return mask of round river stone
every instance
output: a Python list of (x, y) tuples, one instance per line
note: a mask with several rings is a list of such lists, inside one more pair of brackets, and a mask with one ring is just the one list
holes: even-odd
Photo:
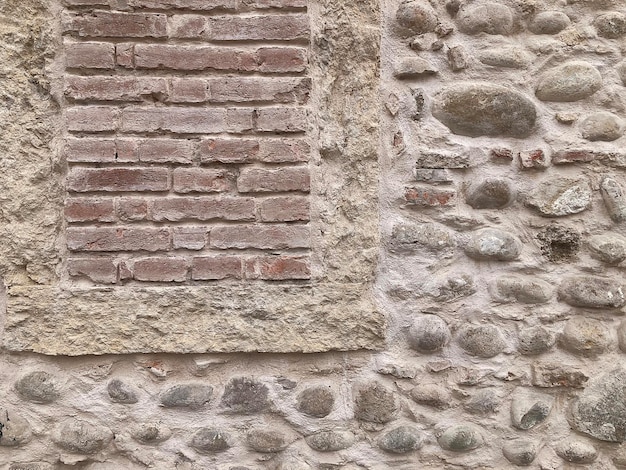
[(577, 101), (588, 97), (598, 91), (602, 86), (602, 77), (599, 71), (589, 63), (581, 61), (571, 61), (556, 67), (546, 72), (542, 77), (536, 89), (536, 96), (542, 101), (565, 102)]

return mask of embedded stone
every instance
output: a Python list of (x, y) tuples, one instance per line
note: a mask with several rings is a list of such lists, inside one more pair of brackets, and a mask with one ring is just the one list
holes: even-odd
[(588, 357), (594, 357), (607, 351), (611, 343), (611, 337), (608, 329), (600, 322), (593, 319), (582, 317), (575, 317), (567, 321), (559, 341), (562, 347), (572, 353)]
[(475, 209), (497, 209), (506, 207), (514, 201), (515, 197), (515, 192), (509, 180), (498, 178), (487, 178), (487, 179), (470, 184), (466, 191), (466, 203)]
[(592, 191), (587, 179), (581, 178), (560, 178), (545, 181), (538, 185), (530, 195), (526, 201), (527, 205), (534, 208), (542, 215), (548, 217), (560, 217), (582, 212), (590, 206), (592, 201)]
[(518, 69), (523, 69), (527, 67), (532, 63), (534, 56), (523, 48), (509, 46), (495, 49), (489, 49), (482, 51), (478, 54), (478, 60), (483, 64), (495, 67)]
[(624, 86), (625, 85), (626, 87), (626, 61), (622, 61), (617, 67), (617, 71), (620, 78)]
[(334, 394), (329, 386), (314, 386), (304, 390), (298, 395), (296, 407), (301, 413), (311, 416), (319, 418), (327, 416), (332, 411), (335, 400)]
[(610, 39), (616, 39), (626, 34), (626, 17), (624, 14), (617, 12), (608, 12), (597, 17), (593, 23), (597, 31), (599, 36)]
[(439, 169), (459, 169), (468, 168), (471, 164), (470, 152), (462, 153), (443, 151), (435, 151), (427, 149), (420, 149), (417, 154), (416, 161), (416, 168)]
[(618, 341), (619, 347), (621, 351), (626, 353), (626, 321), (622, 321), (617, 331)]
[(480, 433), (476, 427), (468, 424), (469, 425), (456, 425), (449, 428), (440, 436), (438, 438), (438, 443), (443, 449), (456, 452), (466, 452), (480, 447), (483, 443), (483, 439)]
[(626, 305), (626, 298), (624, 294), (624, 286), (615, 279), (607, 279), (590, 276), (577, 276), (566, 279), (561, 285), (559, 289), (559, 298), (568, 304), (576, 307), (597, 308), (620, 308)]
[(411, 390), (410, 395), (413, 400), (417, 403), (423, 405), (439, 409), (445, 409), (451, 406), (452, 402), (452, 398), (449, 392), (445, 388), (432, 384), (419, 384)]
[(595, 113), (585, 118), (580, 125), (582, 137), (587, 140), (592, 141), (613, 141), (619, 139), (623, 134), (623, 129), (622, 120), (616, 115), (612, 113), (603, 111)]
[(55, 467), (48, 463), (40, 462), (22, 462), (18, 463), (12, 463), (8, 468), (8, 470), (55, 470)]
[(453, 72), (457, 72), (468, 68), (469, 56), (465, 48), (461, 45), (457, 45), (449, 48), (447, 54), (448, 61)]
[(169, 428), (158, 422), (153, 423), (142, 423), (134, 426), (131, 431), (132, 438), (143, 444), (156, 444), (165, 441), (171, 437), (172, 432)]
[(451, 232), (441, 228), (437, 225), (432, 223), (402, 223), (394, 225), (392, 231), (390, 245), (391, 252), (412, 252), (421, 249), (427, 249), (432, 251), (439, 252), (452, 249), (455, 245), (455, 240)]
[(620, 184), (614, 178), (604, 178), (601, 183), (601, 194), (609, 215), (614, 222), (619, 223), (626, 220), (626, 196)]
[(532, 385), (543, 388), (555, 388), (559, 387), (574, 388), (584, 388), (589, 378), (587, 374), (575, 366), (558, 363), (532, 363)]
[(508, 461), (518, 466), (529, 466), (536, 458), (538, 450), (536, 443), (527, 439), (514, 439), (516, 440), (506, 442), (503, 447), (503, 454)]
[(445, 321), (435, 314), (416, 315), (408, 332), (408, 340), (410, 347), (418, 351), (426, 353), (432, 353), (441, 350), (449, 341), (451, 337), (449, 328)]
[(464, 405), (465, 410), (472, 414), (479, 415), (486, 415), (496, 413), (501, 403), (500, 399), (493, 390), (480, 390), (471, 397)]
[(551, 349), (554, 345), (557, 337), (548, 330), (540, 326), (534, 326), (536, 327), (524, 328), (519, 331), (518, 337), (519, 341), (518, 346), (518, 350), (525, 355), (538, 355)]
[(599, 71), (589, 63), (581, 61), (572, 61), (556, 67), (543, 74), (536, 89), (536, 96), (543, 101), (566, 102), (577, 101), (589, 97), (599, 90), (602, 86), (602, 77)]
[(107, 391), (110, 398), (113, 402), (121, 403), (126, 404), (133, 404), (138, 402), (137, 394), (133, 388), (129, 385), (118, 379), (113, 379), (108, 383), (107, 387)]
[(404, 58), (397, 61), (394, 67), (394, 77), (398, 79), (409, 79), (418, 78), (424, 75), (431, 75), (435, 74), (439, 71), (434, 67), (425, 59), (418, 57), (410, 57), (408, 58)]
[(545, 421), (550, 413), (554, 402), (554, 398), (548, 395), (538, 393), (523, 389), (517, 389), (514, 394), (511, 404), (511, 417), (512, 425), (517, 428), (523, 430), (527, 430), (531, 429)]
[(53, 441), (60, 447), (68, 452), (86, 454), (93, 454), (104, 448), (113, 439), (113, 434), (108, 428), (98, 425), (94, 425), (82, 420), (72, 419), (67, 419), (57, 427), (53, 436)]
[(455, 85), (443, 90), (434, 97), (432, 112), (433, 116), (447, 126), (453, 133), (472, 137), (487, 136), (500, 136), (520, 138), (528, 137), (532, 132), (537, 118), (537, 114), (534, 104), (524, 95), (512, 89), (503, 86), (486, 83), (464, 83)]
[(202, 428), (193, 435), (190, 446), (202, 452), (213, 453), (223, 452), (232, 447), (231, 438), (229, 434), (219, 430), (211, 428)]
[(554, 449), (558, 456), (568, 462), (576, 464), (588, 464), (593, 462), (596, 460), (598, 453), (594, 446), (587, 442), (577, 439), (566, 439), (556, 445)]
[(263, 383), (248, 377), (238, 377), (230, 380), (226, 387), (221, 402), (224, 407), (231, 412), (241, 414), (252, 414), (265, 411), (270, 408), (271, 404), (268, 396), (269, 392), (268, 387)]
[(606, 234), (596, 235), (590, 238), (588, 244), (591, 251), (591, 255), (595, 258), (609, 264), (618, 264), (626, 259), (626, 239), (620, 235), (612, 233), (604, 233)]
[(438, 24), (438, 18), (433, 8), (426, 2), (419, 0), (403, 0), (396, 13), (396, 21), (405, 36), (419, 35), (434, 31)]
[(506, 346), (505, 340), (499, 328), (493, 325), (464, 325), (459, 331), (457, 339), (458, 343), (465, 351), (471, 355), (483, 358), (490, 358), (495, 356), (502, 352)]
[(448, 184), (453, 182), (453, 179), (450, 173), (447, 169), (421, 169), (421, 168), (414, 171), (415, 180), (421, 182), (427, 182), (433, 184)]
[(355, 437), (353, 433), (349, 431), (341, 431), (336, 430), (332, 431), (324, 431), (313, 434), (305, 438), (305, 440), (310, 447), (315, 450), (321, 452), (333, 452), (345, 449), (351, 447), (355, 441)]
[(483, 32), (492, 35), (508, 35), (512, 34), (514, 18), (511, 9), (504, 5), (497, 3), (486, 3), (480, 5), (464, 7), (460, 10), (457, 17), (460, 31), (471, 35), (475, 35)]
[(552, 35), (558, 33), (569, 26), (571, 22), (569, 18), (565, 13), (558, 11), (545, 11), (537, 14), (529, 24), (529, 30), (535, 34), (543, 34)]
[(272, 453), (279, 452), (285, 449), (289, 444), (286, 437), (282, 432), (278, 431), (259, 429), (254, 429), (247, 434), (247, 442), (250, 448), (258, 452), (265, 453)]
[(50, 403), (57, 399), (60, 395), (59, 385), (53, 375), (44, 371), (33, 371), (23, 376), (16, 382), (15, 386), (17, 393), (24, 399), (36, 403)]
[(547, 257), (550, 261), (557, 262), (570, 262), (576, 260), (581, 243), (581, 237), (579, 233), (572, 229), (555, 225), (550, 225), (536, 235), (540, 243), (540, 248), (543, 255)]
[(359, 387), (355, 399), (355, 417), (361, 421), (376, 423), (386, 423), (395, 419), (397, 413), (399, 408), (398, 401), (394, 393), (378, 382), (373, 382)]
[(27, 420), (12, 410), (5, 408), (0, 408), (0, 446), (5, 447), (16, 447), (25, 444), (31, 440), (31, 429)]
[(476, 231), (465, 248), (466, 254), (472, 258), (482, 260), (512, 261), (518, 259), (521, 253), (522, 245), (518, 238), (508, 233), (498, 229), (489, 228)]
[(445, 281), (438, 286), (438, 292), (433, 296), (440, 301), (447, 302), (460, 298), (469, 296), (475, 293), (476, 289), (471, 275), (460, 273), (458, 274), (454, 274), (445, 279)]
[(213, 389), (211, 386), (199, 384), (182, 384), (171, 387), (161, 395), (160, 400), (161, 406), (168, 407), (186, 407), (196, 409), (201, 407), (210, 401), (213, 394)]
[(523, 150), (518, 153), (519, 162), (521, 170), (544, 170), (548, 168), (550, 163), (550, 152), (546, 149), (535, 149), (531, 150)]
[(378, 446), (385, 451), (398, 454), (404, 454), (419, 449), (422, 444), (422, 439), (420, 433), (416, 428), (406, 425), (408, 426), (399, 426), (383, 434), (378, 441)]
[(491, 291), (494, 300), (501, 303), (518, 302), (526, 304), (539, 304), (548, 302), (553, 294), (551, 285), (544, 281), (513, 276), (505, 276), (499, 278), (493, 283)]

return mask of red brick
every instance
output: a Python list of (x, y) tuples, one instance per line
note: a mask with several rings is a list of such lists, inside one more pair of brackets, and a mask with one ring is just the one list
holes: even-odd
[(272, 163), (291, 162), (306, 162), (309, 158), (310, 148), (306, 141), (299, 139), (265, 139), (261, 140), (245, 139), (209, 139), (201, 142), (198, 151), (202, 163), (220, 162), (225, 163), (241, 163), (251, 161), (256, 161)]
[(311, 275), (310, 270), (310, 261), (308, 257), (269, 256), (264, 256), (255, 258), (245, 264), (245, 276), (249, 279), (278, 280), (305, 280), (310, 279)]
[(161, 68), (177, 70), (205, 70), (209, 69), (218, 70), (247, 71), (254, 71), (258, 69), (257, 60), (254, 52), (241, 50), (225, 47), (200, 46), (164, 45), (158, 44), (136, 44), (135, 49), (135, 57), (134, 62), (136, 67), (148, 69)]
[(240, 226), (221, 226), (213, 228), (210, 233), (209, 239), (211, 247), (219, 249), (246, 249), (250, 248), (259, 249), (283, 249), (306, 248), (310, 248), (310, 231), (308, 226), (294, 225), (244, 225)]
[(193, 159), (193, 155), (194, 151), (192, 142), (180, 139), (149, 139), (138, 142), (138, 157), (141, 162), (158, 163), (177, 163), (184, 164), (191, 163)]
[(104, 132), (116, 130), (117, 126), (118, 111), (116, 108), (100, 106), (87, 106), (83, 107), (78, 107), (70, 108), (65, 111), (65, 115), (67, 122), (67, 127), (70, 132)]
[(152, 202), (151, 211), (151, 216), (152, 220), (159, 221), (165, 220), (169, 221), (200, 220), (204, 221), (215, 220), (247, 221), (254, 220), (255, 216), (254, 200), (252, 198), (232, 197), (217, 198), (209, 197), (179, 197), (177, 198), (170, 198), (156, 199)]
[(226, 122), (226, 111), (222, 109), (208, 108), (141, 108), (129, 107), (122, 110), (121, 123), (121, 131), (126, 132), (171, 132), (181, 134), (218, 133), (227, 131)]
[(173, 248), (176, 249), (202, 250), (206, 245), (208, 231), (209, 231), (207, 227), (175, 227), (173, 233)]
[(301, 108), (261, 108), (257, 110), (257, 122), (256, 127), (258, 131), (265, 132), (284, 132), (288, 133), (303, 132), (307, 129), (307, 120), (306, 111)]
[(288, 40), (307, 39), (309, 36), (308, 15), (298, 14), (296, 15), (268, 15), (244, 17), (244, 16), (213, 17), (209, 19), (208, 39), (225, 41), (236, 40)]
[(92, 227), (71, 227), (66, 230), (68, 250), (75, 251), (108, 252), (121, 251), (165, 251), (170, 249), (170, 233), (168, 229), (158, 228), (130, 228), (120, 227), (106, 228), (100, 227), (96, 228)]
[(234, 10), (237, 6), (239, 0), (128, 0), (128, 5), (135, 8), (166, 9), (183, 9), (203, 11), (209, 11), (217, 9)]
[(124, 221), (137, 221), (146, 220), (148, 216), (148, 204), (146, 200), (142, 198), (119, 198), (116, 203), (117, 209), (117, 213), (120, 219)]
[(490, 150), (490, 156), (491, 160), (495, 162), (510, 163), (513, 159), (513, 153), (511, 149), (505, 148), (495, 148)]
[(69, 222), (112, 222), (116, 220), (115, 214), (114, 203), (112, 199), (75, 198), (66, 200), (64, 209), (65, 219)]
[(185, 258), (171, 257), (154, 257), (134, 261), (133, 270), (134, 279), (141, 281), (156, 282), (183, 282), (187, 279), (188, 263)]
[(310, 203), (308, 197), (288, 196), (286, 197), (274, 197), (265, 199), (258, 201), (260, 218), (261, 222), (277, 222), (308, 221), (310, 218)]
[(241, 258), (234, 256), (209, 256), (205, 257), (197, 257), (192, 260), (192, 280), (219, 280), (229, 278), (242, 279), (242, 262)]
[(227, 111), (226, 121), (227, 121), (226, 125), (230, 133), (241, 133), (254, 130), (256, 113), (254, 109), (250, 108), (229, 108)]
[(308, 168), (302, 167), (284, 167), (275, 169), (253, 168), (245, 168), (241, 170), (237, 183), (237, 188), (240, 193), (260, 192), (309, 191), (310, 187), (310, 177)]
[(553, 163), (558, 165), (562, 164), (579, 163), (585, 163), (600, 160), (607, 158), (607, 154), (604, 152), (600, 152), (584, 149), (566, 149), (564, 150), (560, 150), (555, 153), (552, 160)]
[(134, 68), (135, 43), (120, 43), (115, 45), (115, 51), (116, 61), (117, 65), (128, 68)]
[(165, 191), (169, 189), (169, 177), (168, 170), (163, 168), (71, 168), (67, 180), (67, 186), (69, 191), (79, 192), (102, 191), (110, 192), (147, 191)]
[(202, 103), (207, 101), (209, 97), (208, 86), (208, 82), (204, 79), (182, 78), (184, 79), (174, 78), (171, 82), (170, 92), (168, 98), (169, 101), (175, 103)]
[(456, 193), (454, 190), (440, 189), (430, 187), (420, 188), (413, 187), (405, 189), (405, 201), (410, 205), (414, 205), (426, 207), (446, 206), (453, 205), (456, 201)]
[(277, 73), (302, 72), (306, 70), (307, 62), (307, 50), (302, 48), (280, 47), (268, 47), (266, 48), (261, 48), (257, 51), (256, 56), (258, 63), (257, 71), (265, 73)]
[(263, 102), (286, 103), (305, 103), (308, 98), (312, 82), (307, 78), (253, 77), (224, 77), (219, 79), (213, 79), (209, 81), (210, 101), (218, 103), (229, 102)]
[(85, 138), (81, 139), (71, 138), (67, 138), (64, 151), (67, 162), (93, 162), (112, 163), (116, 161), (116, 150), (115, 141), (111, 139), (95, 139)]
[(67, 68), (93, 69), (113, 69), (115, 66), (115, 49), (114, 44), (93, 42), (75, 43), (66, 42), (64, 45), (65, 59)]
[(167, 90), (165, 79), (151, 78), (119, 77), (113, 77), (91, 76), (87, 77), (71, 76), (66, 76), (65, 83), (65, 96), (74, 100), (113, 101), (142, 101), (147, 98), (157, 97), (165, 94)]
[(70, 258), (67, 265), (68, 273), (71, 277), (77, 277), (75, 278), (85, 277), (91, 281), (96, 283), (107, 284), (113, 284), (117, 283), (118, 277), (118, 267), (116, 262), (110, 258)]
[(73, 32), (82, 37), (114, 37), (137, 38), (148, 37), (161, 38), (167, 36), (167, 18), (164, 14), (150, 13), (128, 13), (100, 11), (96, 11), (92, 13), (81, 15), (73, 15), (68, 18), (64, 27), (65, 32)]
[(138, 141), (131, 139), (116, 139), (115, 141), (116, 147), (115, 162), (121, 163), (128, 162), (135, 162), (139, 160)]
[(549, 165), (549, 157), (544, 150), (540, 149), (533, 149), (535, 150), (523, 151), (519, 152), (518, 156), (519, 160), (520, 168), (523, 170), (528, 170), (532, 169), (545, 170)]
[(174, 15), (169, 19), (168, 30), (168, 35), (170, 38), (183, 39), (197, 39), (208, 37), (209, 20), (207, 17), (200, 15), (192, 15), (187, 14), (183, 15)]
[(235, 186), (235, 176), (231, 172), (219, 169), (189, 168), (176, 168), (173, 173), (173, 188), (175, 192), (180, 193), (201, 192), (205, 193), (216, 192), (223, 192), (233, 190)]

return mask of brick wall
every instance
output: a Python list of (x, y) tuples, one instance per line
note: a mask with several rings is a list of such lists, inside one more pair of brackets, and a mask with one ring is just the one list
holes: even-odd
[(299, 280), (309, 279), (309, 145), (307, 141), (307, 103), (312, 83), (307, 76), (308, 19), (305, 0), (128, 0), (66, 0), (62, 20), (65, 62), (64, 86), (66, 135), (64, 153), (68, 165), (65, 213), (69, 276), (107, 285), (133, 281), (195, 283), (224, 279)]

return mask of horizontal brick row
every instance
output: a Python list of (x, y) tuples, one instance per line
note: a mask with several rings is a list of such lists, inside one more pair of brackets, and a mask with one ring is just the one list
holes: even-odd
[[(126, 0), (124, 4), (132, 8), (142, 8), (167, 10), (176, 9), (182, 9), (198, 11), (211, 11), (216, 10), (239, 11), (248, 11), (252, 9), (288, 8), (295, 9), (304, 9), (307, 5), (307, 0)], [(68, 7), (105, 7), (114, 8), (121, 4), (120, 0), (63, 0), (63, 4)]]
[[(153, 221), (160, 222), (164, 221), (177, 222), (190, 220), (211, 221), (227, 220), (233, 221), (287, 222), (308, 221), (310, 217), (309, 199), (305, 196), (278, 196), (263, 198), (222, 198), (199, 197), (163, 198), (121, 197), (114, 198), (92, 197), (76, 197), (67, 199), (64, 210), (66, 220), (70, 223), (81, 223), (92, 222), (103, 223)], [(196, 248), (180, 246), (177, 248), (200, 249), (205, 247)]]
[(95, 101), (134, 102), (152, 99), (172, 103), (237, 103), (254, 102), (295, 103), (302, 104), (307, 102), (311, 87), (311, 80), (307, 78), (259, 77), (226, 77), (209, 79), (191, 78), (176, 78), (170, 79), (151, 77), (67, 76), (65, 80), (65, 96), (73, 100), (84, 101)]
[(90, 258), (69, 258), (68, 263), (69, 276), (77, 278), (85, 277), (94, 282), (109, 284), (114, 284), (132, 279), (147, 282), (184, 282), (188, 280), (199, 281), (208, 281), (230, 279), (289, 280), (310, 280), (310, 259), (305, 256), (265, 256), (207, 255), (193, 257), (167, 256), (157, 256), (135, 259), (119, 259), (106, 257)]
[(195, 162), (206, 164), (219, 163), (242, 163), (259, 162), (272, 163), (307, 162), (309, 158), (310, 148), (307, 142), (301, 138), (283, 139), (208, 139), (196, 141), (191, 140), (155, 138), (144, 139), (67, 138), (64, 151), (67, 161), (71, 163), (128, 163), (133, 162), (189, 164)]
[[(174, 228), (166, 227), (69, 227), (66, 232), (67, 246), (70, 251), (77, 252), (106, 252), (129, 251), (145, 251), (149, 252), (166, 251), (173, 249), (173, 236)], [(208, 239), (207, 247), (220, 250), (235, 249), (284, 250), (310, 248), (310, 230), (308, 226), (302, 225), (229, 225), (227, 226), (215, 226), (206, 228)]]

